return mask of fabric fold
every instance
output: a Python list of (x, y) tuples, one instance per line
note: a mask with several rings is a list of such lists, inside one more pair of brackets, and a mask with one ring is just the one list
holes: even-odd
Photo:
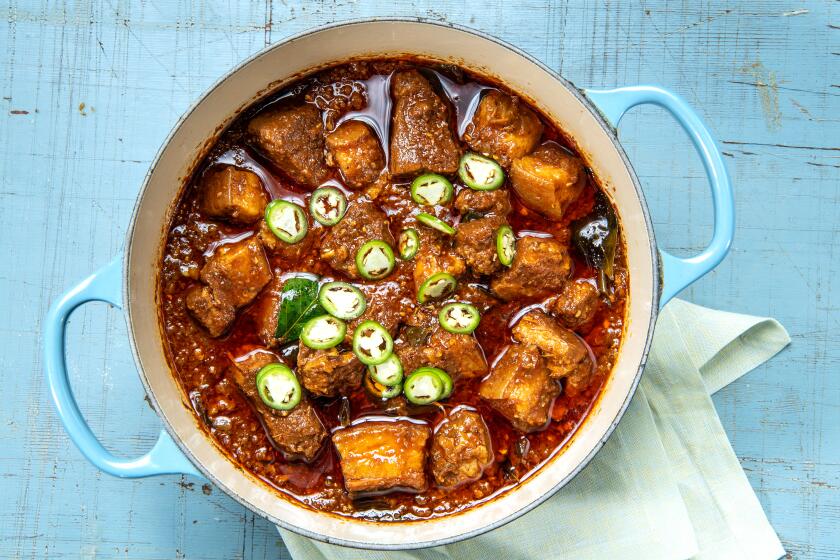
[(465, 559), (495, 557), (518, 559), (570, 557), (578, 559), (642, 558), (656, 560), (749, 558), (759, 560), (774, 560), (785, 554), (732, 449), (709, 395), (751, 370), (779, 352), (790, 340), (784, 328), (775, 320), (712, 310), (675, 299), (660, 314), (648, 363), (640, 386), (619, 426), (590, 464), (572, 481), (541, 506), (509, 524), (479, 537), (442, 547), (402, 552), (362, 551), (319, 542), (279, 529), (294, 559)]

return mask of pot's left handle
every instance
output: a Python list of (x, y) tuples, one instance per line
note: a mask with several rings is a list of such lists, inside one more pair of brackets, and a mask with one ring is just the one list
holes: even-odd
[(106, 450), (93, 433), (84, 418), (73, 395), (67, 374), (65, 356), (65, 332), (68, 319), (72, 312), (82, 304), (93, 301), (102, 301), (122, 309), (122, 255), (119, 255), (109, 264), (79, 283), (61, 296), (51, 307), (46, 317), (43, 333), (44, 347), (44, 360), (49, 390), (59, 416), (69, 436), (83, 455), (100, 470), (112, 475), (125, 478), (134, 478), (165, 474), (185, 474), (202, 476), (176, 445), (166, 431), (162, 430), (155, 445), (144, 455), (131, 459), (117, 457)]

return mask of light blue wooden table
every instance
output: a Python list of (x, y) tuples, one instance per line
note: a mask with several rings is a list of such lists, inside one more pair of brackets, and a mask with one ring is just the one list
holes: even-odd
[[(721, 267), (682, 296), (708, 306), (778, 318), (790, 331), (794, 343), (777, 358), (719, 393), (714, 399), (736, 452), (791, 558), (840, 558), (840, 202), (840, 3), (827, 1), (675, 2), (424, 1), (194, 2), (167, 0), (84, 2), (2, 1), (0, 13), (0, 431), (0, 558), (286, 558), (275, 528), (214, 489), (175, 476), (124, 482), (99, 473), (70, 445), (47, 399), (40, 355), (40, 323), (50, 302), (65, 288), (107, 262), (121, 248), (129, 214), (148, 164), (174, 122), (201, 92), (243, 58), (273, 42), (317, 24), (370, 15), (415, 15), (467, 25), (495, 34), (533, 54), (580, 86), (610, 86), (652, 82), (674, 89), (696, 107), (722, 144), (736, 190), (738, 229), (732, 253)], [(135, 375), (122, 316), (105, 306), (90, 305), (75, 315), (69, 333), (71, 375), (77, 397), (93, 428), (113, 451), (134, 455), (150, 447), (160, 427)], [(704, 174), (686, 139), (669, 118), (657, 109), (640, 109), (623, 120), (620, 135), (644, 184), (660, 242), (678, 254), (696, 253), (710, 236), (710, 206)]]

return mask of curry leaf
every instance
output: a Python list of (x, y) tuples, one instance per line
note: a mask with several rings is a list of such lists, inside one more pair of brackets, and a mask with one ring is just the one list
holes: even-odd
[(597, 269), (599, 273), (599, 289), (603, 294), (607, 291), (607, 279), (612, 280), (614, 276), (613, 268), (618, 237), (618, 226), (615, 214), (611, 205), (604, 195), (600, 191), (596, 196), (595, 204), (590, 214), (573, 224), (573, 236), (575, 243), (590, 267)]
[(315, 279), (304, 277), (292, 277), (283, 284), (281, 295), (281, 300), (275, 337), (284, 342), (290, 342), (298, 339), (303, 327), (309, 319), (326, 313), (318, 301), (319, 284)]

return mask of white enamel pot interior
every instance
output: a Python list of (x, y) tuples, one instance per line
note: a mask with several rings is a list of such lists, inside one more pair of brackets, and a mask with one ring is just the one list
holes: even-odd
[[(478, 535), (515, 518), (542, 502), (569, 481), (598, 451), (622, 415), (636, 387), (646, 356), (657, 311), (659, 290), (657, 254), (647, 211), (638, 183), (612, 129), (575, 87), (517, 49), (472, 31), (414, 20), (368, 20), (334, 25), (298, 35), (266, 49), (236, 68), (208, 91), (178, 123), (153, 163), (137, 204), (127, 239), (125, 299), (132, 344), (146, 390), (171, 435), (194, 464), (213, 482), (244, 505), (278, 525), (313, 538), (342, 545), (378, 549), (403, 549), (438, 545)], [(535, 104), (572, 138), (615, 203), (626, 241), (630, 278), (630, 296), (625, 336), (619, 359), (599, 401), (564, 450), (517, 487), (453, 517), (407, 522), (369, 522), (315, 511), (281, 495), (231, 462), (199, 425), (166, 360), (157, 314), (155, 275), (172, 206), (195, 163), (243, 107), (316, 68), (351, 59), (405, 55), (416, 55), (457, 64), (499, 80)]]

